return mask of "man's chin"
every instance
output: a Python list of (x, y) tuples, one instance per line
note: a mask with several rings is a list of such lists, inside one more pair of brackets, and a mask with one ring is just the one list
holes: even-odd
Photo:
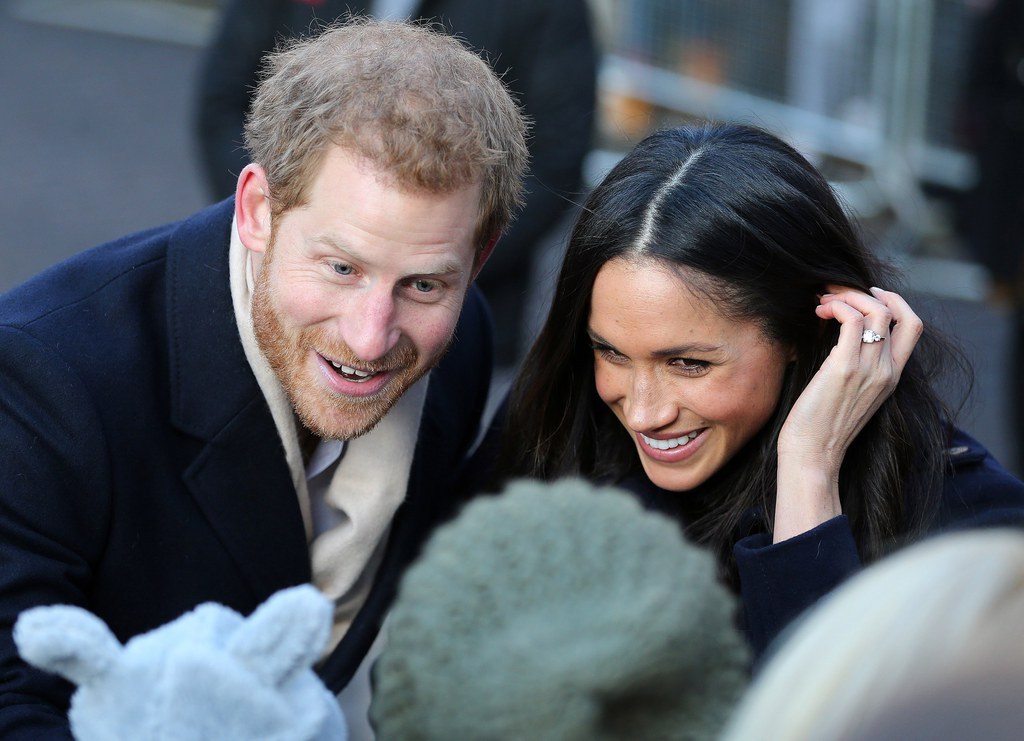
[(422, 367), (415, 370), (409, 368), (392, 378), (387, 385), (372, 396), (356, 398), (314, 394), (312, 398), (296, 399), (290, 392), (288, 395), (299, 418), (306, 428), (322, 439), (352, 440), (367, 434), (386, 416), (407, 391), (429, 371), (430, 367)]
[(355, 412), (341, 413), (335, 410), (328, 414), (321, 412), (307, 413), (299, 412), (300, 421), (309, 430), (322, 439), (352, 440), (362, 436), (373, 430), (393, 405), (392, 401), (384, 410), (359, 410)]
[(321, 439), (352, 440), (371, 432), (387, 414), (408, 388), (404, 384), (399, 393), (395, 393), (393, 388), (384, 393), (370, 398), (337, 400), (319, 400), (305, 403), (293, 404), (299, 418), (303, 425)]

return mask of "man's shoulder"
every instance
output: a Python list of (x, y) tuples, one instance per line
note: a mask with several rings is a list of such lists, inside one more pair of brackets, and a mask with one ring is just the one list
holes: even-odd
[(219, 226), (226, 236), (230, 234), (230, 210), (225, 202), (184, 219), (130, 234), (78, 253), (50, 267), (0, 296), (0, 324), (24, 329), (44, 323), (49, 319), (64, 320), (66, 316), (80, 316), (95, 306), (108, 306), (111, 312), (119, 305), (125, 310), (133, 302), (153, 300), (156, 284), (163, 281), (168, 253), (174, 250), (192, 250), (213, 249), (209, 238)]
[(452, 344), (436, 370), (443, 375), (457, 378), (464, 377), (480, 368), (487, 368), (487, 381), (493, 361), (493, 318), (488, 304), (482, 293), (476, 286), (472, 284), (466, 295), (456, 328)]
[(420, 444), (458, 451), (460, 455), (465, 453), (475, 437), (486, 405), (490, 386), (493, 358), (492, 317), (482, 293), (475, 287), (471, 287), (466, 297), (452, 344), (438, 365), (431, 373), (425, 410), (420, 432)]

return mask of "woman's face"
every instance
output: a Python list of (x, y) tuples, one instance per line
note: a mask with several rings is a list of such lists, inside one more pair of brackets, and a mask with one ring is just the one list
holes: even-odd
[(659, 487), (674, 491), (688, 491), (702, 484), (721, 468), (763, 427), (774, 411), (780, 395), (785, 368), (792, 355), (789, 348), (767, 338), (756, 323), (723, 318), (711, 300), (691, 291), (683, 278), (660, 259), (629, 260), (616, 258), (603, 265), (593, 285), (588, 330), (594, 349), (596, 390), (632, 438), (647, 476)]

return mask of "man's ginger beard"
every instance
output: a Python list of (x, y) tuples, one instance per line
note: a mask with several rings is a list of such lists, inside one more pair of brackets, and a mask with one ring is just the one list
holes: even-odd
[[(454, 336), (454, 332), (432, 362), (418, 366), (419, 353), (405, 335), (383, 358), (368, 362), (359, 359), (344, 342), (333, 339), (323, 327), (286, 328), (275, 306), (269, 277), (275, 239), (273, 234), (254, 286), (252, 306), (252, 320), (257, 343), (282, 386), (302, 424), (315, 435), (323, 439), (352, 439), (369, 432), (385, 415), (405, 392), (443, 357)], [(378, 393), (365, 397), (344, 396), (329, 391), (311, 359), (314, 351), (339, 363), (371, 372), (391, 371), (394, 375)]]

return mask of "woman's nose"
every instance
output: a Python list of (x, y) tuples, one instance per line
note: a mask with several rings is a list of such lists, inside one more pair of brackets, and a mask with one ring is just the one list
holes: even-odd
[(634, 431), (646, 432), (655, 431), (672, 423), (677, 415), (677, 402), (667, 394), (662, 384), (650, 375), (651, 374), (635, 374), (624, 408), (625, 418)]

